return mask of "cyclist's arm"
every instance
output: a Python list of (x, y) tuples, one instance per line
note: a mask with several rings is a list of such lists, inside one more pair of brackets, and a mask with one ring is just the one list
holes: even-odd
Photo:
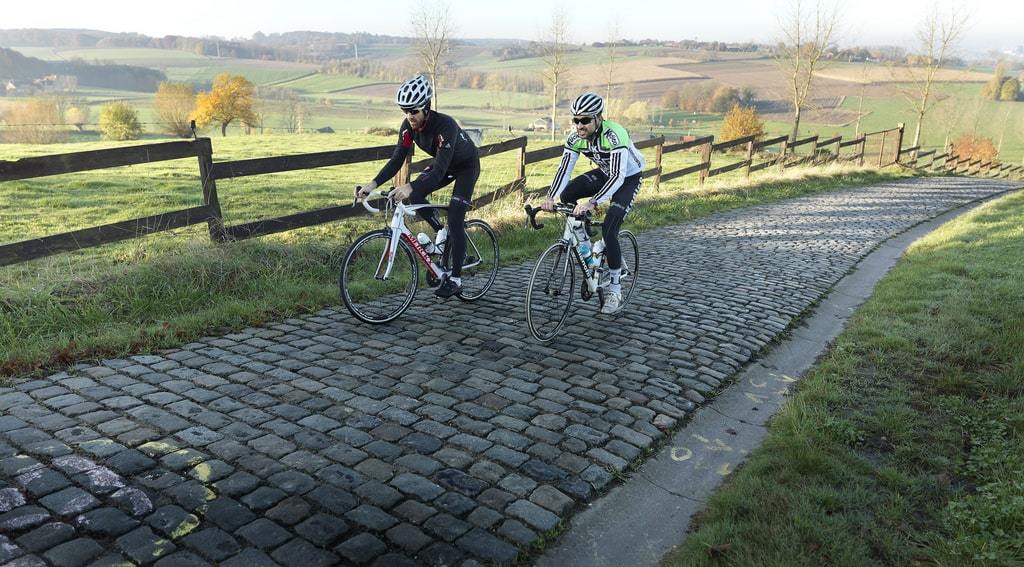
[(579, 156), (579, 152), (566, 146), (563, 152), (561, 161), (555, 175), (548, 193), (548, 198), (553, 199), (557, 198), (568, 184), (571, 173)]
[(622, 186), (625, 179), (626, 161), (629, 157), (629, 150), (625, 147), (620, 147), (611, 151), (611, 155), (609, 161), (609, 167), (608, 180), (596, 194), (591, 198), (591, 202), (597, 205), (603, 204), (610, 200), (617, 190)]
[(452, 161), (455, 151), (455, 145), (458, 138), (458, 127), (452, 119), (441, 123), (437, 133), (437, 151), (431, 168), (411, 182), (413, 189), (418, 190), (432, 190), (440, 186)]
[(401, 168), (413, 145), (412, 131), (407, 121), (403, 120), (399, 130), (399, 136), (398, 141), (391, 157), (373, 180), (379, 186), (391, 179)]

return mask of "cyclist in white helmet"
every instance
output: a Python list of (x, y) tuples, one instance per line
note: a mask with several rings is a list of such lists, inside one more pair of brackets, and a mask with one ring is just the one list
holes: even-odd
[[(576, 204), (574, 214), (582, 215), (600, 205), (609, 204), (602, 231), (611, 279), (608, 296), (602, 309), (602, 313), (614, 313), (620, 308), (622, 297), (620, 280), (622, 265), (621, 249), (618, 239), (619, 230), (642, 184), (641, 173), (645, 166), (645, 161), (630, 139), (628, 132), (619, 124), (603, 118), (604, 102), (601, 96), (592, 92), (587, 92), (574, 99), (571, 109), (575, 132), (568, 136), (560, 163), (546, 199), (541, 206), (544, 210), (554, 211), (556, 198), (567, 204)], [(590, 159), (597, 168), (568, 181), (580, 153)]]
[(476, 147), (452, 117), (431, 110), (430, 106), (433, 90), (429, 81), (424, 75), (417, 75), (401, 85), (396, 94), (396, 102), (406, 116), (400, 126), (398, 142), (390, 159), (372, 181), (356, 189), (356, 198), (363, 198), (397, 173), (415, 143), (421, 150), (434, 157), (434, 162), (410, 183), (395, 188), (391, 195), (394, 200), (409, 198), (413, 204), (425, 204), (427, 195), (454, 181), (453, 195), (449, 203), (447, 230), (439, 220), (434, 209), (417, 212), (437, 233), (437, 244), (447, 241), (450, 251), (451, 276), (444, 280), (434, 294), (441, 298), (448, 298), (461, 293), (461, 273), (466, 251), (466, 240), (464, 224), (465, 215), (471, 204), (473, 191), (480, 172), (479, 155)]

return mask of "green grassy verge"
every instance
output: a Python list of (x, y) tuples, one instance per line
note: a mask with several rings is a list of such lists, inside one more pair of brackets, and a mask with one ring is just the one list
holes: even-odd
[[(116, 356), (179, 345), (209, 333), (222, 332), (338, 304), (337, 268), (352, 237), (383, 224), (377, 217), (298, 230), (255, 240), (217, 246), (209, 243), (203, 226), (24, 263), (0, 271), (0, 377), (56, 369), (69, 362), (86, 358)], [(699, 190), (683, 183), (664, 185), (660, 191), (645, 190), (626, 223), (637, 231), (681, 222), (720, 211), (849, 186), (870, 184), (907, 174), (824, 168), (815, 172), (794, 170), (781, 179), (760, 178), (741, 185), (735, 180), (724, 179)], [(503, 263), (519, 262), (535, 256), (557, 237), (556, 222), (539, 232), (522, 230), (523, 212), (511, 199), (479, 210), (473, 216), (486, 219), (498, 230)], [(259, 202), (270, 205), (273, 201), (269, 195)]]
[(1024, 286), (1024, 195), (1017, 193), (988, 204), (948, 224), (914, 244), (894, 270), (883, 279), (820, 364), (799, 385), (796, 395), (772, 420), (766, 441), (711, 499), (678, 552), (663, 561), (663, 565), (1024, 565)]

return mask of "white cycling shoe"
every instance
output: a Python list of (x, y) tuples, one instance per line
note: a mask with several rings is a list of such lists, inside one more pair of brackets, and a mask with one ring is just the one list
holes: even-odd
[(620, 293), (608, 292), (605, 298), (604, 304), (601, 310), (601, 313), (606, 314), (612, 314), (616, 313), (621, 309), (622, 303), (622, 294)]

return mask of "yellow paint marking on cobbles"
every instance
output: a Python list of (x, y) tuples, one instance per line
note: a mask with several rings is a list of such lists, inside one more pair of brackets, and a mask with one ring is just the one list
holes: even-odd
[(673, 461), (680, 462), (688, 460), (693, 457), (693, 452), (689, 448), (683, 447), (673, 447), (670, 452), (670, 456)]

